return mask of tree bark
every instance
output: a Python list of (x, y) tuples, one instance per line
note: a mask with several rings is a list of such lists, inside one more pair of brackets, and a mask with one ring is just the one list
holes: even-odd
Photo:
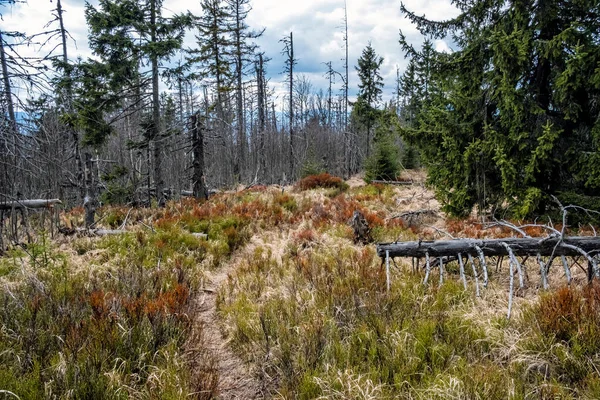
[[(159, 143), (160, 125), (160, 111), (159, 86), (158, 57), (155, 50), (152, 50), (151, 56), (152, 80), (152, 134), (153, 148), (154, 176), (156, 191), (156, 198), (159, 206), (163, 206), (165, 201), (162, 189), (164, 185), (162, 174), (162, 165), (161, 148)], [(157, 43), (157, 19), (156, 0), (151, 0), (151, 17), (150, 15), (151, 43)]]
[(8, 113), (9, 121), (9, 127), (11, 135), (16, 135), (17, 131), (17, 126), (13, 100), (12, 97), (12, 92), (10, 80), (8, 72), (8, 68), (6, 56), (4, 48), (4, 43), (1, 30), (0, 33), (0, 59), (3, 77), (4, 93)]
[(204, 141), (203, 124), (198, 114), (194, 114), (190, 117), (192, 138), (193, 166), (193, 175), (192, 179), (193, 189), (193, 195), (197, 198), (208, 199), (208, 193), (205, 182), (204, 167)]
[(265, 104), (264, 65), (262, 52), (259, 56), (257, 71), (258, 101), (259, 136), (259, 165), (261, 176), (266, 178), (266, 165), (265, 142), (266, 115), (265, 110)]
[(547, 238), (509, 238), (484, 240), (472, 239), (463, 239), (432, 241), (420, 241), (389, 243), (377, 244), (377, 253), (379, 257), (385, 257), (388, 250), (391, 257), (410, 257), (425, 258), (427, 253), (430, 257), (456, 256), (458, 254), (469, 254), (473, 256), (479, 256), (477, 246), (481, 249), (485, 256), (505, 256), (509, 255), (506, 245), (511, 248), (514, 255), (523, 256), (534, 256), (538, 255), (545, 256), (582, 256), (582, 251), (592, 256), (600, 253), (600, 237), (570, 237), (562, 239), (555, 237)]

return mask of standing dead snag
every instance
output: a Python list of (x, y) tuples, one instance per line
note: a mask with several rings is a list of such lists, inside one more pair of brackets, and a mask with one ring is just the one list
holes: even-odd
[(354, 229), (354, 242), (359, 243), (366, 244), (372, 242), (371, 230), (366, 219), (363, 214), (359, 210), (355, 210), (351, 219), (347, 222)]

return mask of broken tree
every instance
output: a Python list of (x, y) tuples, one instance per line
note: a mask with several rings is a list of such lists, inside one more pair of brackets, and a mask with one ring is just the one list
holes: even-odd
[(528, 255), (533, 256), (537, 255), (546, 256), (581, 256), (585, 253), (591, 256), (600, 253), (600, 237), (572, 237), (562, 238), (558, 237), (532, 238), (520, 238), (489, 239), (485, 240), (475, 239), (462, 239), (431, 241), (420, 241), (389, 243), (378, 244), (377, 251), (379, 256), (383, 258), (388, 250), (390, 257), (412, 257), (423, 258), (427, 256), (455, 256), (460, 253), (478, 256), (479, 252), (478, 248), (482, 250), (486, 256), (508, 256), (509, 252), (506, 247), (507, 244), (514, 254), (520, 256)]
[[(542, 238), (525, 237), (521, 238), (479, 239), (460, 239), (433, 241), (420, 241), (388, 243), (378, 244), (377, 249), (378, 256), (389, 266), (389, 260), (395, 257), (412, 257), (414, 267), (414, 260), (425, 258), (425, 272), (424, 283), (427, 283), (433, 267), (437, 266), (439, 270), (439, 280), (441, 285), (444, 278), (444, 265), (458, 260), (460, 276), (466, 290), (467, 284), (465, 273), (465, 267), (468, 261), (472, 269), (477, 296), (479, 296), (478, 272), (474, 258), (479, 259), (479, 266), (483, 273), (483, 285), (487, 287), (488, 279), (488, 269), (485, 257), (498, 257), (498, 264), (506, 256), (509, 262), (509, 285), (508, 318), (511, 314), (515, 271), (518, 276), (520, 289), (524, 287), (524, 277), (526, 272), (523, 264), (528, 257), (535, 256), (540, 269), (540, 274), (543, 288), (548, 289), (548, 275), (550, 267), (556, 257), (561, 259), (567, 281), (571, 283), (571, 273), (567, 258), (583, 257), (588, 263), (587, 277), (590, 283), (594, 276), (600, 279), (600, 270), (596, 259), (600, 254), (600, 237), (565, 237), (563, 233), (551, 228), (557, 234)], [(517, 257), (524, 257), (520, 263)], [(543, 256), (548, 257), (544, 262)]]
[(29, 199), (27, 200), (21, 200), (4, 202), (0, 202), (0, 210), (6, 210), (26, 208), (35, 209), (44, 208), (52, 206), (56, 204), (62, 204), (59, 199)]

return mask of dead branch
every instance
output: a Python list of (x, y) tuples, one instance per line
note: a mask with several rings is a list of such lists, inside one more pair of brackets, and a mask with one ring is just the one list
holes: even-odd
[(27, 200), (19, 200), (4, 202), (0, 202), (0, 210), (23, 209), (34, 209), (45, 208), (50, 207), (56, 204), (63, 204), (59, 199), (29, 199)]

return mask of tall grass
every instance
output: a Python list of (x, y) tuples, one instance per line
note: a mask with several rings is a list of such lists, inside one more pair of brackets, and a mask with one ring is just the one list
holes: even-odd
[(371, 248), (331, 247), (318, 244), (289, 253), (282, 267), (277, 268), (269, 254), (259, 249), (222, 293), (219, 305), (234, 344), (240, 353), (261, 366), (260, 376), (271, 391), (285, 398), (393, 398), (397, 396), (425, 396), (447, 385), (439, 377), (457, 376), (462, 392), (484, 397), (492, 393), (501, 393), (506, 387), (509, 378), (490, 380), (473, 372), (479, 368), (501, 371), (486, 359), (491, 347), (482, 329), (460, 318), (452, 308), (471, 300), (471, 295), (463, 292), (459, 284), (451, 282), (439, 289), (425, 289), (419, 277), (408, 275), (397, 281), (391, 293), (385, 294), (385, 276)]
[[(190, 393), (215, 392), (215, 380), (212, 375), (199, 382), (190, 374), (188, 363), (198, 355), (185, 353), (186, 342), (192, 333), (199, 334), (190, 317), (190, 296), (197, 290), (201, 271), (195, 270), (196, 261), (205, 257), (206, 250), (194, 236), (159, 231), (150, 235), (142, 232), (102, 240), (95, 244), (106, 253), (107, 262), (94, 268), (73, 264), (64, 253), (43, 242), (29, 247), (27, 251), (2, 260), (2, 264), (18, 265), (4, 276), (0, 295), (0, 389), (10, 391), (23, 398), (182, 398)], [(212, 361), (208, 359), (205, 364), (208, 371)]]

